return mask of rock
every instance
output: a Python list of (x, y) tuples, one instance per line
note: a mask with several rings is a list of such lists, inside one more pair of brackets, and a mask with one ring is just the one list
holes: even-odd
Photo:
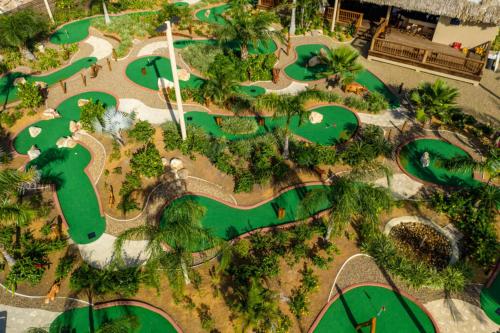
[(74, 148), (77, 144), (77, 142), (70, 137), (60, 137), (56, 142), (56, 146), (59, 148)]
[(308, 63), (308, 67), (314, 67), (320, 64), (321, 64), (321, 60), (319, 56), (313, 56), (313, 57), (309, 59)]
[(82, 107), (90, 102), (90, 100), (86, 99), (79, 99), (77, 103), (78, 107)]
[(188, 81), (190, 77), (190, 73), (185, 69), (181, 69), (179, 70), (178, 71), (178, 76), (179, 80), (184, 81)]
[(74, 140), (77, 141), (81, 140), (81, 136), (80, 132), (75, 132), (77, 133), (72, 133), (74, 134), (70, 137)]
[(49, 86), (48, 85), (46, 82), (40, 81), (36, 81), (35, 84), (35, 86), (39, 87), (41, 89), (45, 89)]
[(41, 115), (47, 119), (52, 119), (59, 118), (60, 116), (60, 114), (55, 110), (51, 108), (49, 108), (45, 110), (44, 111)]
[(316, 124), (321, 123), (323, 119), (323, 115), (321, 113), (315, 112), (314, 111), (310, 113), (309, 120), (312, 124)]
[(14, 81), (14, 86), (22, 85), (26, 83), (27, 82), (25, 78), (23, 77), (19, 77), (20, 78), (16, 78)]
[(45, 53), (45, 46), (42, 44), (38, 44), (36, 47), (39, 52), (44, 53)]
[(29, 133), (32, 138), (35, 138), (36, 137), (41, 133), (42, 129), (38, 127), (32, 126), (30, 127), (29, 128)]
[(208, 18), (210, 16), (211, 10), (209, 9), (207, 9), (205, 13), (205, 17)]
[(180, 179), (184, 180), (188, 178), (189, 174), (188, 170), (185, 168), (182, 169), (177, 172), (178, 179)]
[(174, 87), (174, 83), (173, 82), (168, 80), (164, 78), (159, 78), (158, 81), (158, 88), (159, 90), (168, 88), (172, 88)]
[(81, 130), (82, 128), (82, 126), (80, 122), (70, 121), (69, 125), (69, 129), (71, 133), (75, 133)]
[(40, 156), (41, 152), (37, 147), (33, 145), (28, 151), (27, 154), (30, 160), (33, 160)]
[(177, 158), (172, 158), (170, 161), (170, 166), (172, 170), (177, 171), (178, 171), (184, 168), (183, 164), (182, 160), (181, 160)]
[(421, 157), (420, 162), (421, 160), (422, 167), (426, 168), (429, 167), (430, 163), (430, 156), (428, 152), (424, 152), (422, 156)]
[(169, 165), (169, 162), (167, 158), (162, 158), (161, 161), (162, 161), (162, 165), (165, 166)]

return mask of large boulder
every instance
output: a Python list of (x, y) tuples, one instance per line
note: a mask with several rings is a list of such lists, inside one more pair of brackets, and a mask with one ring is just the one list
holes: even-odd
[(184, 168), (183, 161), (177, 158), (172, 158), (170, 161), (170, 168), (174, 171), (178, 171)]
[(56, 146), (59, 148), (74, 148), (77, 144), (77, 143), (73, 138), (69, 137), (60, 137), (56, 142)]
[(79, 99), (77, 103), (78, 107), (82, 107), (87, 104), (90, 103), (90, 100), (86, 99)]
[(319, 56), (314, 56), (308, 60), (308, 67), (314, 67), (321, 64), (321, 60)]
[(40, 81), (36, 81), (35, 84), (35, 86), (39, 87), (41, 89), (45, 89), (49, 86), (48, 85), (46, 82)]
[(163, 89), (172, 88), (174, 87), (174, 83), (172, 81), (168, 80), (165, 78), (160, 77), (158, 80), (158, 88), (159, 90)]
[(188, 170), (185, 168), (182, 169), (177, 172), (177, 176), (179, 180), (180, 179), (184, 180), (188, 178), (189, 174)]
[(33, 145), (28, 151), (27, 154), (30, 160), (33, 160), (40, 156), (41, 152), (37, 147)]
[(179, 69), (178, 72), (178, 76), (179, 80), (184, 81), (188, 81), (190, 78), (190, 73), (185, 69)]
[(309, 119), (310, 123), (315, 124), (321, 123), (323, 119), (323, 115), (320, 113), (312, 111), (309, 117)]
[(27, 82), (25, 78), (23, 77), (18, 77), (20, 78), (16, 78), (14, 81), (14, 86), (16, 86), (24, 84)]
[(77, 122), (76, 122), (72, 120), (69, 124), (69, 129), (71, 133), (75, 133), (80, 131), (81, 129), (82, 131), (82, 125), (79, 121)]
[(28, 128), (28, 130), (31, 137), (34, 138), (36, 137), (41, 133), (42, 129), (38, 127), (32, 126)]
[(55, 110), (51, 108), (47, 108), (49, 109), (44, 110), (42, 114), (43, 117), (47, 119), (52, 119), (59, 118), (60, 116), (60, 114)]

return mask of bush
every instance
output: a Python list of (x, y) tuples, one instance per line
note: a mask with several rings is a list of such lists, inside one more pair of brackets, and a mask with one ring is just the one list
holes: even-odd
[(380, 93), (376, 92), (373, 92), (366, 95), (365, 99), (368, 104), (368, 111), (372, 113), (378, 113), (383, 110), (385, 110), (389, 108), (389, 104), (385, 96)]
[(6, 287), (13, 291), (15, 291), (19, 282), (28, 282), (31, 286), (38, 284), (41, 280), (45, 271), (45, 267), (50, 263), (43, 257), (34, 257), (26, 256), (22, 258), (17, 260), (15, 264), (11, 269), (5, 281)]
[(202, 325), (203, 329), (210, 332), (214, 329), (215, 323), (211, 313), (210, 309), (206, 304), (202, 303), (198, 309), (197, 307), (197, 312)]
[(309, 303), (309, 301), (306, 292), (300, 288), (297, 288), (292, 290), (292, 295), (290, 296), (289, 303), (290, 310), (297, 318), (301, 318), (303, 315), (308, 313)]
[(368, 102), (361, 98), (353, 96), (349, 96), (344, 99), (344, 104), (347, 106), (358, 110), (361, 111), (367, 110), (369, 106), (368, 103)]
[(173, 122), (168, 122), (163, 125), (164, 142), (166, 150), (172, 150), (179, 149), (183, 154), (194, 158), (194, 154), (195, 152), (203, 154), (206, 152), (210, 139), (210, 138), (202, 128), (188, 124), (187, 127), (187, 138), (183, 141), (181, 137), (180, 130), (177, 124)]
[(235, 180), (234, 191), (235, 193), (246, 192), (251, 192), (253, 188), (254, 183), (254, 179), (252, 174), (249, 171), (245, 170), (240, 170), (235, 173), (234, 182)]
[(133, 129), (129, 130), (128, 134), (132, 138), (133, 138), (138, 141), (146, 143), (147, 142), (152, 138), (155, 133), (155, 128), (153, 128), (151, 124), (147, 121), (138, 121), (135, 125)]
[(258, 124), (254, 118), (244, 117), (223, 117), (222, 120), (221, 129), (225, 132), (231, 134), (250, 134), (255, 133), (258, 129)]
[(222, 49), (216, 46), (211, 45), (202, 43), (196, 43), (189, 46), (181, 50), (181, 54), (186, 63), (192, 67), (198, 70), (202, 73), (207, 73), (210, 66), (218, 55), (222, 55), (223, 53)]
[(91, 100), (81, 107), (80, 120), (83, 128), (88, 131), (93, 132), (94, 128), (93, 124), (96, 119), (102, 123), (104, 114), (106, 110), (101, 102), (94, 102)]
[(33, 109), (38, 107), (42, 105), (44, 101), (40, 88), (32, 82), (26, 82), (26, 83), (18, 85), (18, 95), (21, 101), (21, 107), (26, 108)]
[(131, 167), (134, 172), (146, 177), (158, 177), (163, 173), (164, 169), (159, 151), (153, 144), (149, 144), (135, 152), (130, 162)]
[(73, 268), (76, 258), (76, 256), (68, 254), (61, 258), (60, 258), (59, 262), (56, 268), (55, 275), (55, 279), (56, 281), (60, 281), (66, 278), (69, 274)]

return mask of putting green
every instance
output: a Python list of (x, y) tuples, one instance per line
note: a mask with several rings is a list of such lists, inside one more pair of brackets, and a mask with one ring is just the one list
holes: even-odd
[[(318, 206), (319, 210), (312, 212), (306, 212), (301, 210), (300, 203), (308, 191), (325, 187), (321, 185), (314, 185), (310, 186), (294, 188), (283, 193), (276, 198), (250, 209), (234, 208), (218, 201), (207, 197), (195, 195), (187, 195), (173, 201), (170, 205), (175, 205), (184, 200), (192, 199), (206, 208), (206, 212), (202, 220), (202, 225), (207, 229), (211, 231), (212, 235), (227, 240), (232, 239), (240, 235), (256, 229), (275, 226), (303, 219), (329, 207), (329, 202), (326, 197), (322, 201)], [(278, 220), (278, 212), (279, 208), (285, 208), (285, 217)], [(200, 247), (194, 250), (204, 250), (207, 248), (200, 243)], [(161, 223), (165, 223), (162, 216)]]
[[(154, 90), (158, 90), (158, 80), (160, 77), (165, 78), (170, 81), (173, 81), (173, 77), (171, 69), (171, 64), (169, 59), (161, 56), (148, 56), (137, 59), (129, 64), (126, 69), (126, 76), (138, 85)], [(205, 80), (193, 74), (191, 74), (188, 81), (179, 80), (180, 88), (200, 88), (204, 81)], [(251, 96), (256, 96), (265, 93), (265, 89), (257, 86), (240, 86), (241, 92)], [(145, 76), (143, 73), (143, 69), (145, 69)]]
[[(178, 332), (171, 323), (164, 317), (157, 313), (140, 306), (130, 305), (120, 305), (96, 310), (92, 310), (88, 307), (75, 308), (62, 313), (51, 323), (49, 331), (51, 333), (67, 332), (78, 333), (88, 333), (98, 329), (105, 323), (114, 320), (133, 315), (137, 317), (139, 326), (130, 333), (150, 333), (155, 332), (174, 333)], [(91, 315), (94, 330), (90, 330), (89, 316)]]
[(37, 76), (26, 75), (18, 72), (9, 73), (0, 78), (0, 103), (5, 104), (13, 101), (18, 98), (17, 89), (13, 82), (18, 78), (23, 77), (30, 82), (41, 81), (46, 83), (50, 86), (58, 82), (69, 78), (77, 73), (81, 70), (89, 67), (97, 61), (97, 59), (93, 57), (87, 57), (78, 60), (67, 66), (50, 74)]
[[(356, 325), (367, 321), (381, 313), (377, 318), (376, 327), (376, 333), (391, 333), (395, 332), (414, 333), (424, 333), (436, 332), (436, 329), (428, 315), (423, 311), (421, 307), (406, 297), (387, 288), (375, 286), (363, 286), (352, 289), (348, 291), (333, 302), (321, 318), (318, 324), (314, 330), (315, 333), (355, 333), (362, 332), (366, 333), (370, 332), (370, 327), (365, 327), (356, 332)], [(385, 307), (385, 311), (380, 311), (382, 307)]]
[(226, 22), (224, 18), (219, 15), (221, 15), (230, 8), (230, 4), (225, 4), (223, 5), (205, 9), (198, 11), (195, 15), (197, 19), (203, 22), (204, 22), (212, 24), (218, 24), (222, 25), (226, 23)]
[(490, 288), (485, 288), (481, 290), (480, 299), (481, 307), (488, 317), (492, 320), (497, 324), (500, 325), (500, 275), (497, 275)]
[[(359, 125), (358, 120), (355, 114), (349, 110), (339, 106), (322, 106), (311, 110), (323, 115), (323, 121), (317, 124), (313, 124), (308, 121), (299, 126), (299, 120), (298, 116), (293, 117), (290, 126), (291, 131), (295, 134), (313, 142), (324, 145), (334, 145), (347, 140), (354, 134)], [(277, 128), (283, 128), (287, 119), (283, 118), (274, 119), (270, 117), (266, 117), (264, 126), (259, 126), (257, 132), (251, 134), (241, 135), (236, 135), (223, 132), (221, 128), (217, 124), (215, 119), (217, 116), (211, 115), (205, 112), (186, 112), (185, 117), (187, 122), (199, 126), (212, 136), (222, 137), (223, 136), (230, 140), (235, 140), (257, 136), (272, 131)]]
[(69, 44), (79, 42), (87, 38), (89, 34), (89, 30), (91, 23), (92, 18), (87, 18), (69, 23), (64, 25), (53, 33), (50, 37), (50, 42), (54, 44)]
[[(325, 70), (325, 66), (320, 64), (312, 67), (307, 66), (309, 60), (313, 57), (317, 55), (322, 48), (327, 49), (328, 47), (322, 44), (308, 44), (295, 47), (295, 50), (297, 54), (297, 60), (285, 68), (285, 73), (294, 80), (301, 81), (313, 81), (318, 79), (318, 74)], [(385, 96), (389, 102), (392, 108), (399, 107), (399, 103), (398, 99), (385, 85), (385, 84), (369, 71), (363, 70), (357, 75), (355, 80), (372, 92), (378, 92)]]
[(29, 128), (25, 128), (14, 140), (14, 147), (18, 153), (25, 154), (34, 145), (41, 151), (41, 155), (29, 163), (28, 166), (36, 166), (41, 172), (43, 180), (55, 184), (58, 200), (62, 211), (69, 228), (69, 236), (78, 244), (86, 244), (94, 241), (101, 236), (105, 228), (105, 218), (101, 216), (97, 197), (93, 186), (84, 169), (91, 162), (91, 155), (83, 146), (79, 145), (72, 149), (65, 148), (59, 149), (56, 145), (57, 138), (70, 136), (69, 123), (72, 119), (76, 121), (80, 119), (80, 108), (76, 105), (79, 99), (90, 99), (103, 103), (106, 107), (116, 105), (116, 101), (113, 96), (98, 92), (87, 92), (68, 98), (56, 108), (62, 117), (56, 119), (40, 121), (31, 125), (42, 129), (41, 133), (33, 139), (29, 133)]
[[(449, 186), (474, 186), (480, 183), (473, 178), (472, 172), (451, 171), (443, 167), (443, 162), (458, 156), (468, 156), (468, 154), (460, 148), (453, 145), (445, 141), (437, 139), (417, 139), (404, 145), (399, 152), (399, 161), (402, 168), (410, 174), (424, 181), (440, 185)], [(424, 152), (428, 152), (430, 156), (430, 165), (426, 168), (422, 167), (421, 158)]]
[[(277, 49), (277, 45), (272, 39), (266, 42), (260, 40), (256, 49), (253, 45), (254, 44), (250, 44), (248, 49), (250, 54), (256, 55), (257, 54), (270, 54), (274, 53)], [(199, 44), (218, 45), (218, 41), (214, 39), (204, 39), (202, 40), (178, 40), (174, 42), (174, 47), (177, 48), (182, 49), (190, 45)], [(223, 46), (231, 49), (239, 53), (240, 51), (240, 41), (232, 41), (227, 43)]]

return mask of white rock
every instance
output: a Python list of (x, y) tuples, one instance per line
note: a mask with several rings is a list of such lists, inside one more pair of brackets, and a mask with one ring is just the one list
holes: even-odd
[(48, 84), (46, 82), (40, 81), (36, 81), (35, 84), (35, 86), (40, 87), (38, 88), (44, 89), (48, 87)]
[(77, 141), (81, 140), (81, 136), (80, 132), (75, 132), (77, 133), (72, 133), (74, 134), (70, 137), (74, 140)]
[(91, 101), (87, 99), (79, 99), (77, 103), (78, 107), (81, 107), (89, 103)]
[(60, 137), (56, 142), (57, 147), (60, 148), (74, 148), (77, 144), (77, 142), (70, 137)]
[(38, 50), (39, 51), (42, 53), (45, 53), (45, 46), (43, 44), (39, 44), (36, 46)]
[(309, 121), (313, 124), (321, 123), (323, 119), (323, 115), (320, 113), (312, 111), (309, 117)]
[(27, 82), (25, 78), (23, 77), (18, 77), (20, 78), (16, 78), (14, 81), (14, 86), (16, 86), (24, 84)]
[(188, 178), (189, 173), (187, 169), (185, 168), (182, 169), (177, 172), (178, 179), (180, 179), (184, 180)]
[(49, 109), (44, 110), (42, 114), (43, 117), (47, 119), (52, 119), (59, 118), (60, 116), (60, 114), (58, 112), (51, 108), (47, 108)]
[(209, 9), (207, 9), (205, 13), (205, 17), (208, 18), (210, 15), (211, 10)]
[(308, 63), (308, 67), (314, 67), (320, 64), (321, 64), (321, 58), (320, 60), (319, 56), (313, 56), (313, 57), (309, 59)]
[(169, 165), (169, 162), (167, 158), (162, 158), (161, 161), (162, 161), (162, 165), (165, 166)]
[(183, 164), (182, 160), (181, 160), (177, 158), (172, 158), (170, 161), (170, 166), (172, 170), (177, 171), (178, 171), (184, 168)]
[(75, 133), (81, 130), (82, 128), (82, 126), (80, 122), (70, 121), (69, 125), (69, 129), (71, 133)]
[(421, 160), (422, 167), (426, 168), (429, 167), (430, 163), (430, 156), (428, 152), (424, 152), (422, 156), (421, 157), (420, 162)]
[(40, 150), (33, 145), (28, 151), (27, 153), (30, 160), (33, 160), (40, 156), (41, 152)]
[(168, 80), (165, 78), (159, 78), (158, 81), (158, 86), (159, 90), (168, 88), (172, 88), (174, 87), (174, 83), (172, 81)]
[(32, 138), (35, 138), (36, 137), (41, 133), (42, 129), (38, 127), (32, 126), (30, 127), (29, 128), (29, 133)]
[(181, 69), (179, 70), (178, 71), (178, 76), (179, 80), (184, 81), (188, 81), (190, 77), (190, 73), (185, 69)]

